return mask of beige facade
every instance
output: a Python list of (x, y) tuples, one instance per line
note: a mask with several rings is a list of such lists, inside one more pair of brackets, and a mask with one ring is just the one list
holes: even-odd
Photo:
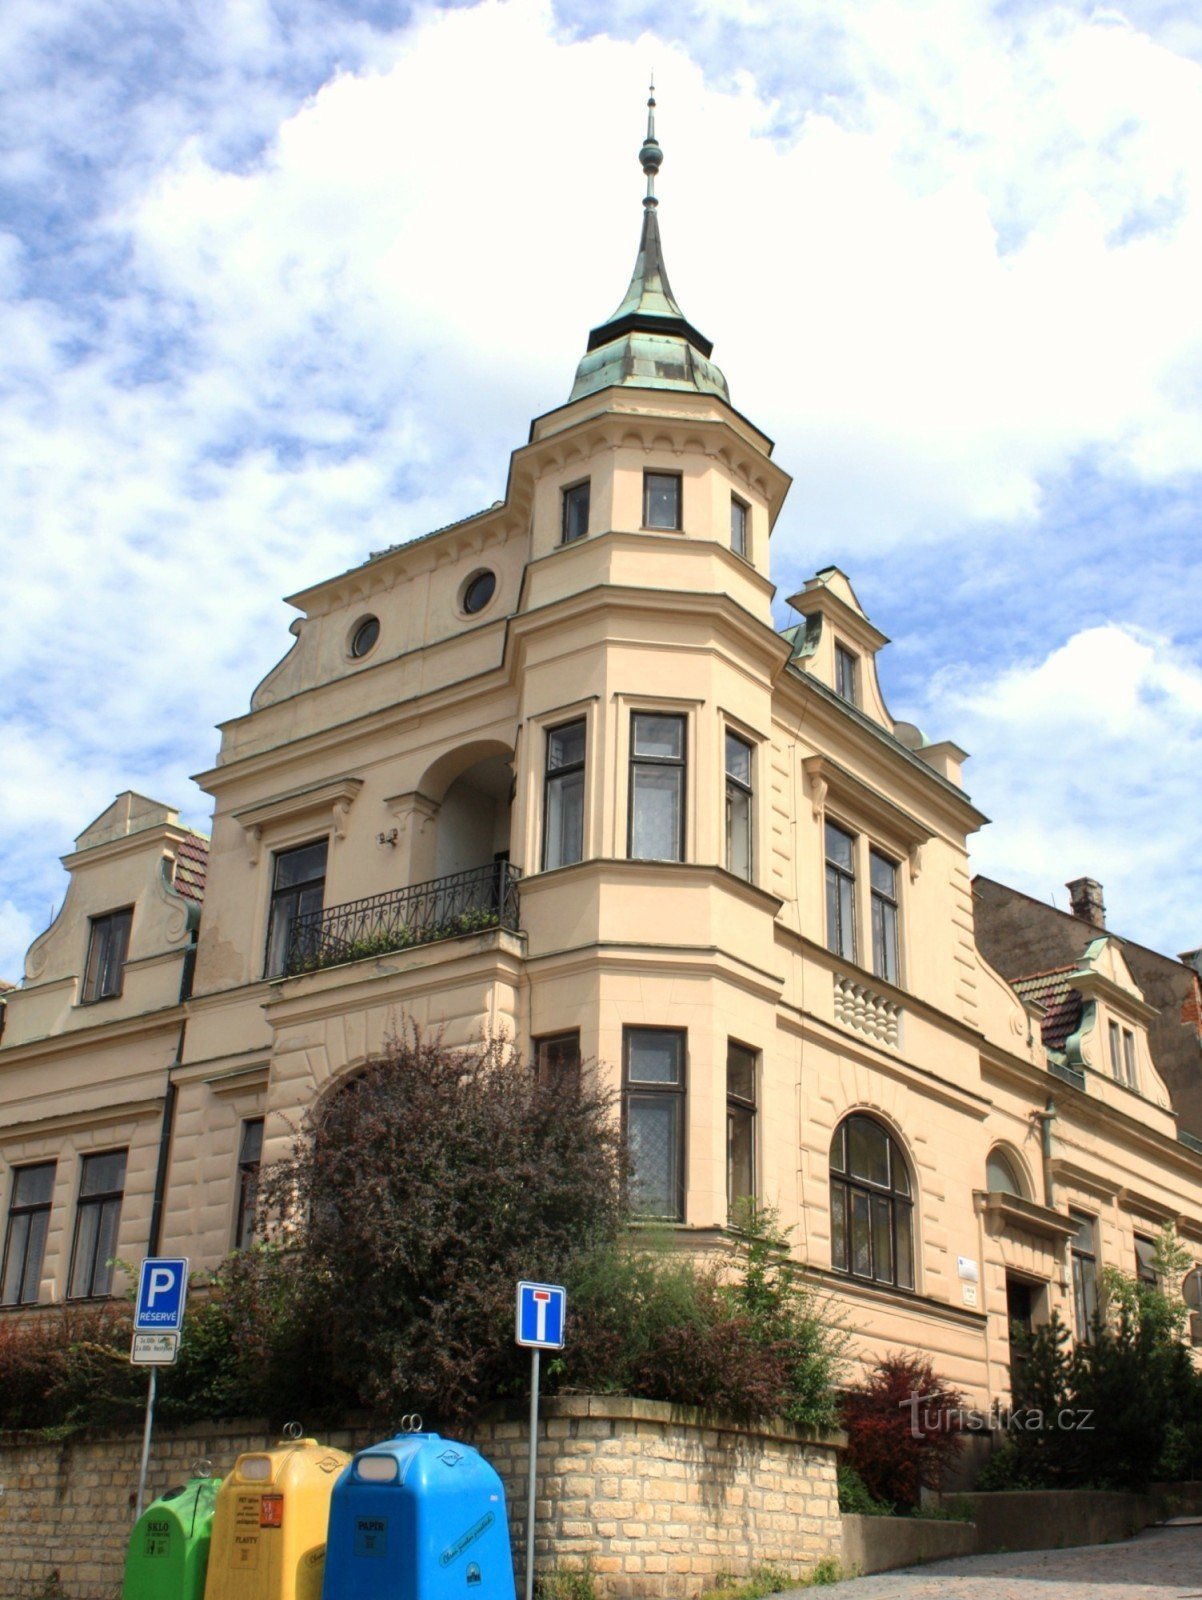
[[(766, 436), (731, 406), (706, 342), (683, 318), (666, 283), (652, 202), (631, 292), (593, 336), (570, 402), (536, 419), (496, 506), (297, 594), (293, 646), (222, 733), (216, 764), (199, 778), (215, 805), (203, 910), (180, 888), (178, 862), (202, 851), (166, 808), (126, 795), (77, 841), (63, 913), (31, 949), (0, 1047), (0, 1179), (9, 1213), (5, 1298), (50, 1301), (79, 1290), (96, 1197), (79, 1193), (88, 1154), (126, 1151), (115, 1253), (134, 1261), (152, 1248), (212, 1267), (238, 1242), (261, 1118), (268, 1161), (315, 1100), (410, 1017), (458, 1042), (505, 1032), (532, 1055), (542, 1039), (576, 1034), (580, 1056), (620, 1091), (645, 1205), (703, 1248), (724, 1237), (732, 1198), (749, 1188), (793, 1227), (796, 1250), (844, 1314), (862, 1356), (914, 1347), (978, 1402), (1007, 1396), (1010, 1317), (1066, 1314), (1101, 1265), (1135, 1268), (1136, 1240), (1171, 1220), (1202, 1253), (1202, 1158), (1184, 1144), (1146, 1039), (1150, 1014), (1115, 944), (1102, 938), (1073, 980), (1087, 999), (1073, 1064), (1044, 1046), (1041, 1012), (985, 964), (975, 943), (968, 841), (984, 820), (961, 787), (962, 751), (892, 720), (877, 684), (876, 657), (886, 643), (839, 570), (822, 570), (792, 600), (794, 626), (774, 632), (768, 543), (789, 483)], [(132, 907), (116, 993), (96, 994), (97, 944)], [(49, 1201), (13, 1209), (20, 1172), (53, 1163)], [(1133, 1036), (1134, 1076), (1115, 1078), (1104, 1048), (1111, 1020)], [(12, 1262), (44, 1237), (23, 1294)]]

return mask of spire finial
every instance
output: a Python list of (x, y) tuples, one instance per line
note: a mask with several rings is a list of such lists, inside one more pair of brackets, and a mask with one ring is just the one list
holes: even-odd
[(647, 209), (655, 208), (658, 204), (654, 188), (654, 182), (663, 160), (663, 152), (655, 138), (654, 116), (656, 104), (654, 88), (654, 79), (652, 75), (647, 106), (648, 110), (647, 131), (645, 139), (639, 153), (640, 164), (647, 177), (647, 191), (643, 203)]

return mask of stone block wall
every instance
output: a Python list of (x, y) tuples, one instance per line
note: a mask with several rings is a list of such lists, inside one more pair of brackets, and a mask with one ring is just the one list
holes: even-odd
[[(825, 1555), (840, 1556), (842, 1532), (835, 1477), (837, 1438), (816, 1440), (775, 1424), (743, 1428), (690, 1409), (617, 1397), (567, 1397), (543, 1402), (536, 1512), (536, 1570), (587, 1566), (595, 1573), (597, 1592), (611, 1600), (695, 1596), (721, 1574), (741, 1576), (768, 1562), (800, 1577)], [(141, 1436), (124, 1435), (57, 1444), (0, 1437), (0, 1600), (27, 1600), (59, 1591), (70, 1600), (112, 1600), (119, 1594), (137, 1487)], [(249, 1423), (155, 1431), (147, 1499), (186, 1479), (199, 1459), (223, 1475), (239, 1453), (276, 1442), (263, 1426)], [(471, 1438), (504, 1479), (518, 1579), (524, 1571), (528, 1424), (524, 1418), (499, 1413), (477, 1425)], [(320, 1432), (322, 1442), (350, 1451), (379, 1439), (380, 1431), (358, 1428)]]

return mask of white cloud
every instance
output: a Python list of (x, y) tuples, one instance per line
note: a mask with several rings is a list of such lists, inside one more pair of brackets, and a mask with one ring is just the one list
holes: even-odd
[(1067, 910), (1065, 884), (1074, 877), (1093, 876), (1104, 884), (1109, 924), (1118, 932), (1174, 955), (1202, 942), (1202, 864), (1196, 846), (1198, 774), (1202, 771), (1202, 670), (1168, 641), (1114, 624), (1080, 631), (1045, 657), (959, 682), (945, 680), (933, 686), (930, 708), (942, 725), (952, 726), (973, 752), (968, 787), (995, 821), (974, 841), (973, 867)]

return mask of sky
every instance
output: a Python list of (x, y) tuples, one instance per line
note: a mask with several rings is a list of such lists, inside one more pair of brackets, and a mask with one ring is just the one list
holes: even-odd
[(25, 949), (62, 900), (70, 841), (125, 787), (154, 795), (206, 830), (210, 804), (189, 776), (214, 762), (219, 721), (246, 711), (252, 688), (289, 646), (287, 594), (496, 500), (531, 418), (565, 402), (586, 335), (622, 298), (638, 242), (643, 101), (654, 68), (663, 161), (660, 217), (672, 285), (688, 317), (712, 339), (735, 405), (770, 435), (794, 483), (772, 541), (778, 624), (808, 575), (835, 562), (892, 643), (879, 660), (891, 712), (969, 750), (965, 787), (993, 821), (972, 842), (972, 867), (1065, 908), (1067, 879), (1099, 878), (1115, 930), (1170, 954), (1202, 946), (1202, 17), (1193, 1), (897, 0), (490, 0), (445, 7), (380, 0), (3, 0), (0, 28), (0, 534), (5, 606), (0, 636), (0, 977), (19, 978)]

